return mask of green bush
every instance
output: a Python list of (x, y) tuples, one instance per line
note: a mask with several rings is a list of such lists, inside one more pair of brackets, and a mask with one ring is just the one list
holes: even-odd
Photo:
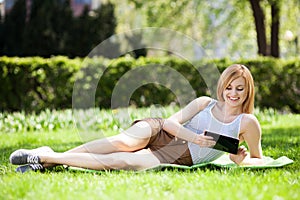
[(300, 60), (295, 59), (291, 60), (276, 59), (268, 57), (260, 57), (255, 59), (246, 59), (238, 60), (234, 62), (227, 59), (215, 60), (208, 61), (215, 63), (222, 72), (227, 66), (228, 66), (234, 63), (241, 63), (247, 66), (250, 70), (253, 76), (255, 83), (256, 96), (255, 97), (255, 105), (260, 108), (274, 108), (281, 111), (290, 111), (296, 113), (300, 113)]
[[(210, 60), (203, 60), (192, 64), (184, 60), (172, 57), (156, 58), (144, 58), (134, 59), (130, 57), (123, 57), (111, 60), (102, 58), (70, 59), (60, 56), (47, 59), (36, 57), (29, 58), (0, 57), (0, 71), (1, 75), (0, 84), (1, 89), (0, 102), (1, 110), (10, 112), (15, 111), (39, 111), (47, 109), (63, 109), (72, 107), (81, 108), (87, 108), (96, 106), (102, 108), (116, 108), (130, 105), (143, 106), (149, 106), (154, 104), (167, 105), (171, 103), (176, 103), (182, 106), (197, 96), (208, 95), (215, 97), (216, 82), (219, 74), (214, 71), (212, 66), (217, 66), (220, 73), (228, 66), (234, 63), (242, 63), (250, 68), (255, 81), (256, 91), (256, 106), (260, 108), (272, 108), (300, 113), (300, 60), (287, 60), (268, 58), (247, 59), (232, 61), (228, 59)], [(207, 84), (204, 80), (212, 80), (213, 87), (209, 90)]]
[(25, 111), (39, 111), (47, 108), (52, 109), (57, 109), (69, 107), (71, 106), (72, 89), (74, 82), (74, 74), (79, 69), (81, 60), (77, 59), (70, 60), (65, 57), (54, 57), (50, 59), (45, 59), (37, 57), (29, 58), (19, 58), (15, 57), (11, 58), (5, 57), (1, 57), (0, 62), (0, 72), (1, 76), (0, 83), (1, 90), (0, 101), (1, 110), (14, 111), (24, 110)]

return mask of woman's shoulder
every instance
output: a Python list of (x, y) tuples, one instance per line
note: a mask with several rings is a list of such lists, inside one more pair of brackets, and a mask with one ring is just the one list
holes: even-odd
[(260, 126), (259, 122), (255, 115), (251, 114), (245, 114), (247, 113), (243, 114), (241, 124), (242, 126), (247, 127)]
[(257, 119), (255, 115), (253, 114), (243, 113), (243, 120), (250, 121), (257, 121)]
[(198, 97), (198, 98), (194, 100), (197, 102), (199, 108), (203, 109), (208, 106), (211, 102), (215, 101), (217, 101), (212, 98), (207, 96), (200, 96), (202, 97)]

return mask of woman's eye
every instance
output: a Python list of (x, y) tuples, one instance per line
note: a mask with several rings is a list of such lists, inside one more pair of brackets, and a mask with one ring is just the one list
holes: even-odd
[(231, 90), (231, 87), (227, 87), (226, 90)]
[(243, 91), (245, 89), (243, 88), (237, 88), (237, 91)]

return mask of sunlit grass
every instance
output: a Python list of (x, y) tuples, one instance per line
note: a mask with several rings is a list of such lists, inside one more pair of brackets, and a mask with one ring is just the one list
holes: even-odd
[[(299, 145), (300, 141), (300, 115), (281, 115), (272, 111), (255, 113), (262, 124), (263, 135), (262, 142), (264, 155), (274, 157), (287, 156), (295, 161), (292, 165), (281, 168), (259, 170), (249, 169), (224, 169), (204, 167), (196, 170), (186, 171), (176, 170), (143, 172), (121, 171), (105, 171), (96, 174), (92, 173), (75, 172), (67, 171), (59, 167), (54, 171), (48, 171), (44, 173), (31, 173), (19, 174), (14, 172), (16, 166), (9, 164), (8, 159), (11, 152), (19, 148), (33, 148), (44, 145), (50, 146), (55, 150), (61, 152), (81, 144), (85, 141), (97, 137), (101, 137), (115, 134), (129, 126), (133, 119), (160, 115), (165, 118), (179, 108), (167, 107), (156, 112), (154, 108), (135, 109), (131, 108), (127, 111), (129, 118), (122, 117), (122, 110), (98, 110), (96, 117), (101, 119), (101, 124), (90, 124), (91, 137), (79, 127), (78, 129), (71, 123), (63, 128), (58, 128), (54, 131), (43, 129), (42, 130), (9, 132), (0, 131), (0, 189), (0, 199), (33, 199), (37, 198), (48, 199), (190, 199), (292, 199), (299, 199), (300, 180), (300, 166), (299, 159), (300, 149)], [(91, 115), (89, 119), (95, 119), (95, 111), (85, 115)], [(63, 116), (65, 111), (58, 111), (54, 114), (59, 114)]]

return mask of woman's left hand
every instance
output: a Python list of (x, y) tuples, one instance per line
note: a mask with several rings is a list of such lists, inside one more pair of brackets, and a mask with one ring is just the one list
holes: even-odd
[(232, 161), (239, 165), (240, 164), (241, 164), (243, 160), (247, 157), (248, 154), (247, 149), (245, 146), (240, 146), (236, 155), (234, 154), (230, 154), (229, 156)]

